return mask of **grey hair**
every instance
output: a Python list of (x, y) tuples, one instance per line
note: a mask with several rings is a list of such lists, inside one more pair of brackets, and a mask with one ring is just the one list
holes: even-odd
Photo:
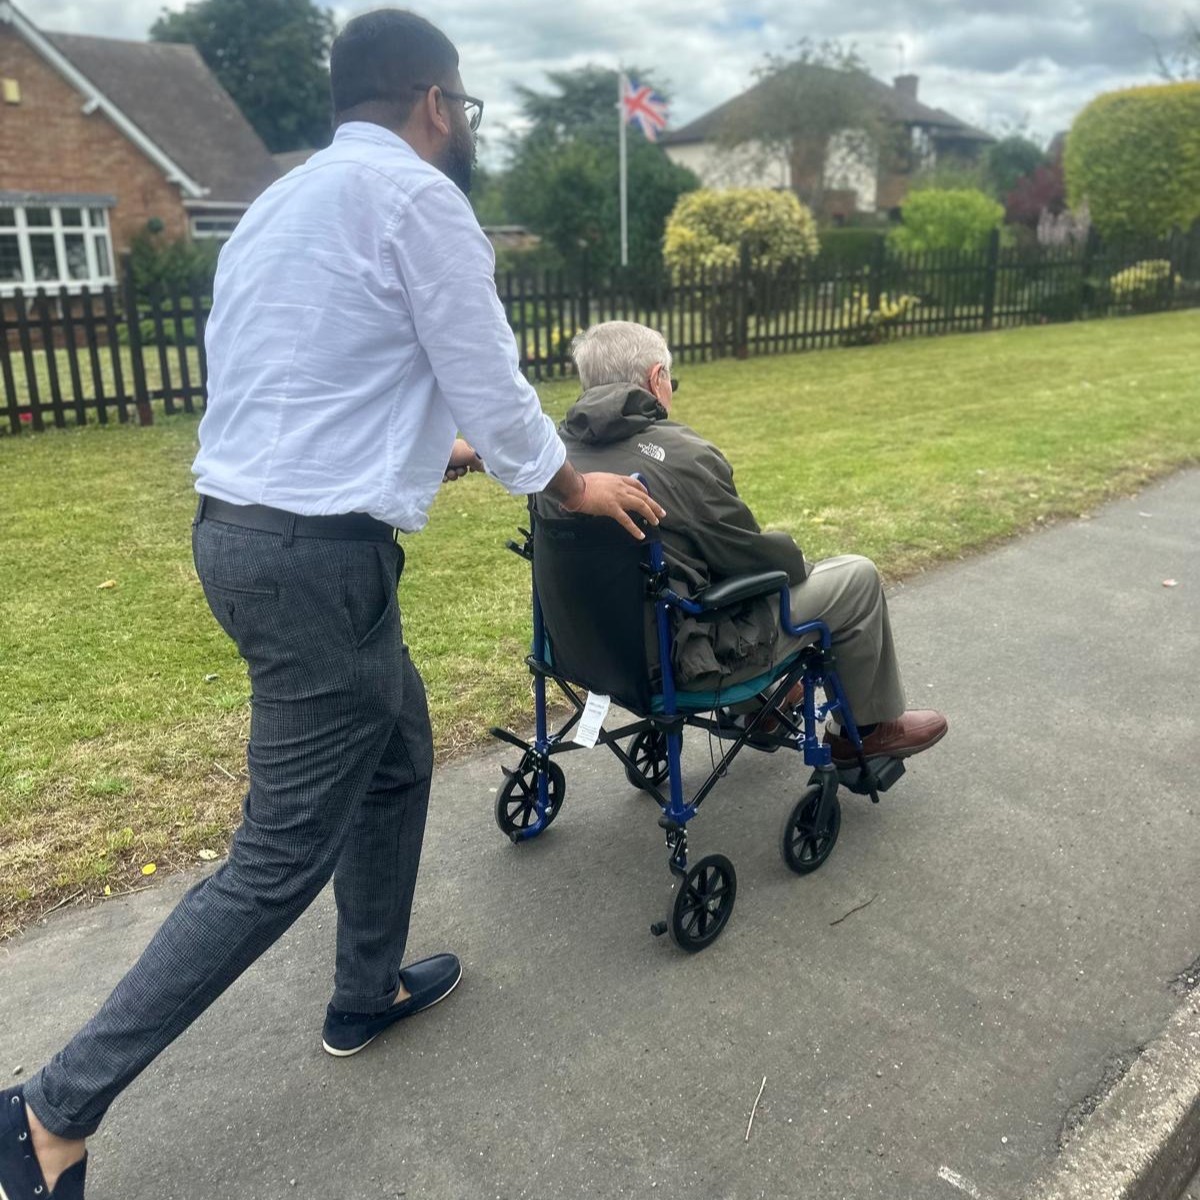
[(572, 344), (571, 353), (577, 368), (581, 386), (585, 390), (606, 384), (625, 383), (645, 386), (650, 369), (661, 363), (670, 371), (672, 357), (665, 338), (659, 332), (637, 323), (625, 321), (610, 321), (594, 325), (576, 336)]

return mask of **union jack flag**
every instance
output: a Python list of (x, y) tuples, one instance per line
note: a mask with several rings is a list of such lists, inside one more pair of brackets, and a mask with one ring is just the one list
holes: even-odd
[(656, 141), (658, 132), (667, 126), (667, 104), (664, 98), (648, 85), (639, 85), (636, 80), (622, 75), (621, 97), (622, 113), (625, 122), (638, 126), (650, 142)]

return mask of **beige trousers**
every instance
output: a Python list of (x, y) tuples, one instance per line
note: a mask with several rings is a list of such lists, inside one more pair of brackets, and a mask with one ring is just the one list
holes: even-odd
[[(857, 724), (871, 724), (897, 718), (906, 710), (906, 700), (896, 658), (887, 605), (880, 576), (873, 562), (863, 556), (843, 555), (808, 565), (808, 576), (803, 583), (790, 588), (792, 625), (820, 619), (830, 627), (837, 669)], [(814, 638), (799, 639), (781, 633), (771, 660), (776, 665)], [(733, 674), (726, 684), (750, 677), (754, 672)]]

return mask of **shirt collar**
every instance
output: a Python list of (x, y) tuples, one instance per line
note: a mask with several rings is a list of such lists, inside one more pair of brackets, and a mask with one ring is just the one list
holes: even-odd
[(348, 140), (371, 142), (375, 144), (401, 149), (415, 156), (416, 152), (402, 137), (383, 126), (372, 122), (360, 121), (351, 121), (338, 126), (333, 139), (335, 143)]

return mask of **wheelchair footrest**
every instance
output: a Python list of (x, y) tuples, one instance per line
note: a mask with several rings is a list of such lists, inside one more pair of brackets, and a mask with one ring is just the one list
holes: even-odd
[[(903, 759), (880, 756), (867, 759), (867, 767), (873, 776), (876, 790), (881, 793), (887, 791), (905, 772), (905, 765)], [(870, 788), (862, 770), (857, 766), (839, 768), (837, 771), (839, 783), (853, 793), (860, 795), (870, 795)]]

